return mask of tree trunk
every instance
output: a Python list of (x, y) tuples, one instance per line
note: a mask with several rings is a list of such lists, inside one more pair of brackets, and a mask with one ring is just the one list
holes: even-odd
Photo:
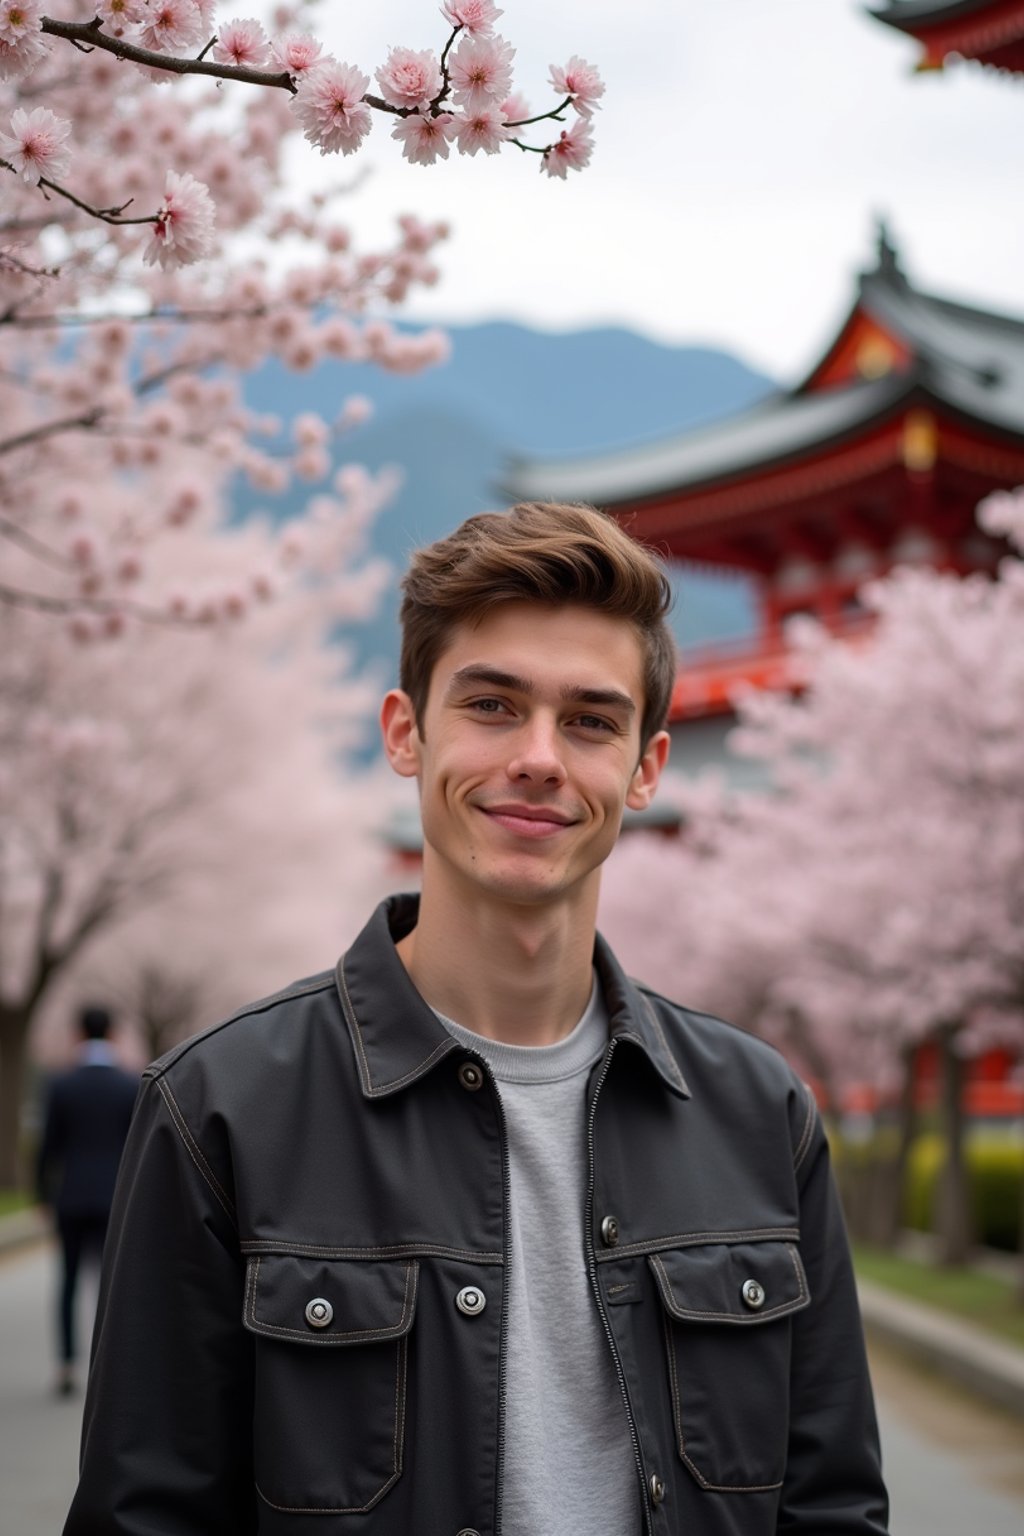
[(972, 1229), (965, 1149), (965, 1120), (963, 1107), (964, 1061), (956, 1049), (957, 1026), (944, 1026), (939, 1034), (941, 1069), (942, 1119), (947, 1151), (946, 1160), (940, 1176), (938, 1208), (939, 1259), (946, 1265), (961, 1265), (967, 1262), (972, 1244)]
[(22, 1171), (20, 1166), (21, 1112), (28, 1034), (31, 1015), (27, 1009), (0, 1006), (0, 1189), (12, 1189), (21, 1187)]
[(891, 1164), (880, 1158), (876, 1165), (877, 1214), (876, 1225), (877, 1240), (886, 1248), (893, 1249), (903, 1226), (904, 1201), (911, 1151), (917, 1132), (917, 1115), (915, 1099), (916, 1047), (910, 1046), (901, 1055), (902, 1073), (898, 1111), (897, 1144), (894, 1158)]

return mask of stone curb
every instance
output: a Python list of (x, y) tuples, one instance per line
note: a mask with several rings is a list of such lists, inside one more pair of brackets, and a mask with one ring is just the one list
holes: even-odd
[(29, 1207), (0, 1217), (0, 1256), (40, 1243), (50, 1237), (52, 1230), (50, 1220), (39, 1207)]
[(984, 1400), (1024, 1420), (1024, 1351), (1010, 1342), (1001, 1342), (971, 1325), (861, 1279), (857, 1280), (865, 1332), (970, 1391)]

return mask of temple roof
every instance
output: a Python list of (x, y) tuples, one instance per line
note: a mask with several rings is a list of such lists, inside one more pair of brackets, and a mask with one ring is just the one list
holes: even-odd
[[(799, 460), (862, 434), (912, 404), (925, 404), (981, 426), (993, 435), (1024, 443), (1024, 322), (921, 292), (910, 284), (884, 229), (880, 231), (877, 266), (860, 276), (855, 303), (839, 333), (804, 382), (718, 424), (607, 454), (559, 461), (517, 460), (508, 464), (503, 487), (518, 499), (586, 500), (604, 506), (739, 479)], [(870, 368), (858, 362), (857, 339), (876, 350)]]
[(868, 8), (868, 13), (875, 19), (916, 37), (926, 49), (918, 70), (942, 69), (949, 56), (969, 58), (1007, 72), (1024, 73), (1024, 3), (1020, 0), (889, 0), (884, 6)]
[(990, 12), (1001, 4), (1001, 0), (889, 0), (882, 8), (871, 8), (869, 13), (877, 19), (905, 30), (912, 30), (932, 24), (942, 24)]

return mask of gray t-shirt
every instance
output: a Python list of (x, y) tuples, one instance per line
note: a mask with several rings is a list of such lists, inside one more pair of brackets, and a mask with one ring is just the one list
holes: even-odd
[(517, 1047), (483, 1038), (438, 1014), (439, 1019), (460, 1043), (485, 1058), (497, 1081), (506, 1121), (511, 1193), (511, 1263), (507, 1354), (506, 1439), (503, 1493), (503, 1529), (507, 1536), (632, 1536), (641, 1528), (637, 1473), (623, 1398), (587, 1274), (584, 1241), (584, 1208), (587, 1182), (586, 1087), (589, 1071), (607, 1046), (608, 1019), (596, 980), (588, 1008), (571, 1034), (550, 1047)]

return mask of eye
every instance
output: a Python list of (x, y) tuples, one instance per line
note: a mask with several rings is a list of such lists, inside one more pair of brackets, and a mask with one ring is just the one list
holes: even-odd
[(589, 732), (600, 733), (616, 733), (618, 728), (615, 723), (605, 718), (589, 714), (576, 716), (573, 723), (580, 728)]
[(509, 707), (502, 699), (492, 697), (467, 700), (467, 705), (469, 709), (482, 715), (499, 716), (509, 712)]

